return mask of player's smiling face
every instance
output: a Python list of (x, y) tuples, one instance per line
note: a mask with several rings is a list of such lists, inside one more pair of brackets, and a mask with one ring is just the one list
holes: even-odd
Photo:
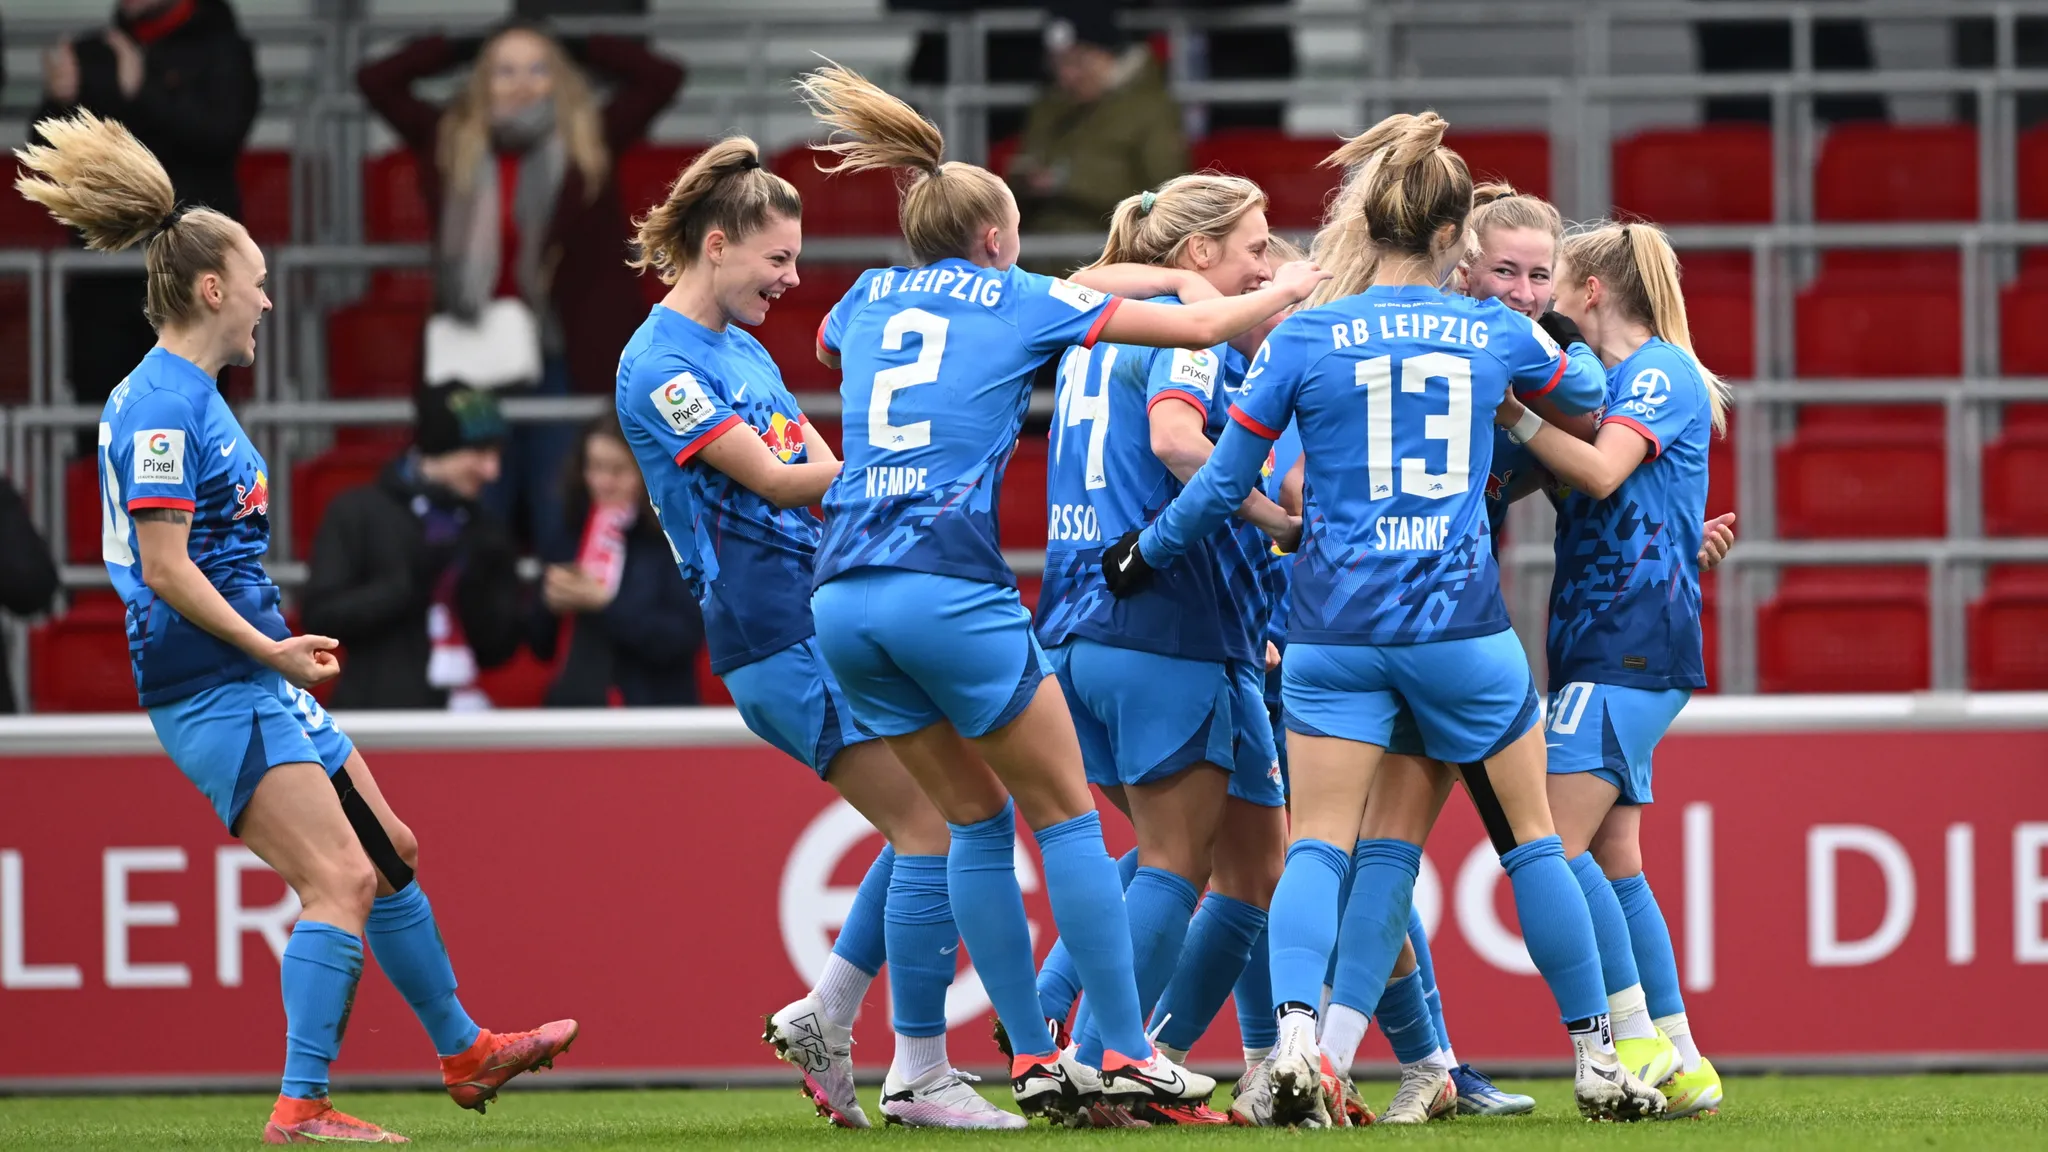
[[(219, 293), (214, 320), (226, 351), (225, 363), (240, 366), (252, 365), (255, 358), (256, 328), (272, 306), (266, 291), (267, 269), (261, 250), (243, 233), (229, 250), (224, 267), (212, 291)], [(202, 280), (202, 295), (211, 295)]]
[(711, 258), (714, 265), (714, 290), (720, 307), (729, 320), (753, 327), (764, 322), (774, 301), (801, 282), (796, 268), (802, 242), (801, 227), (798, 219), (774, 214), (763, 226), (736, 243), (728, 239)]
[(1198, 272), (1223, 295), (1237, 295), (1254, 290), (1272, 277), (1272, 267), (1268, 255), (1270, 233), (1266, 215), (1262, 210), (1254, 208), (1246, 213), (1228, 233), (1221, 237), (1193, 236), (1184, 247), (1179, 263)]
[(1553, 267), (1556, 257), (1555, 244), (1549, 232), (1528, 228), (1492, 228), (1480, 236), (1480, 255), (1467, 274), (1468, 293), (1477, 300), (1498, 299), (1514, 310), (1532, 318), (1542, 315), (1552, 304), (1554, 286)]

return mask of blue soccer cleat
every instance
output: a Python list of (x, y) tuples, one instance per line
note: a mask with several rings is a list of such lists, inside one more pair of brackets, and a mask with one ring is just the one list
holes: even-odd
[(1467, 1063), (1458, 1065), (1449, 1073), (1457, 1091), (1457, 1112), (1462, 1115), (1508, 1116), (1525, 1114), (1533, 1111), (1536, 1103), (1532, 1097), (1503, 1091), (1492, 1083), (1490, 1079)]

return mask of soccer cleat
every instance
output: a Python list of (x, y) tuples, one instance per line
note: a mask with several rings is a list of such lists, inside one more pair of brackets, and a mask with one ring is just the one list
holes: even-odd
[(1232, 1122), (1240, 1126), (1253, 1127), (1271, 1126), (1273, 1089), (1270, 1057), (1249, 1068), (1234, 1086), (1230, 1115)]
[(1451, 1070), (1451, 1077), (1457, 1091), (1457, 1105), (1460, 1115), (1518, 1116), (1533, 1111), (1536, 1103), (1533, 1097), (1504, 1091), (1493, 1084), (1488, 1077), (1468, 1064), (1461, 1064)]
[(1661, 1084), (1680, 1068), (1681, 1057), (1675, 1046), (1659, 1028), (1653, 1037), (1615, 1040), (1616, 1058), (1645, 1084), (1655, 1087)]
[(576, 1020), (558, 1020), (531, 1031), (502, 1034), (481, 1030), (468, 1052), (442, 1059), (444, 1086), (457, 1105), (483, 1113), (505, 1083), (523, 1073), (551, 1068), (555, 1059), (569, 1050), (580, 1030)]
[(1025, 1117), (1000, 1109), (971, 1087), (979, 1078), (955, 1069), (940, 1068), (915, 1084), (901, 1081), (892, 1067), (883, 1087), (882, 1110), (886, 1125), (967, 1130), (1020, 1129), (1029, 1125)]
[(1423, 1061), (1413, 1064), (1404, 1064), (1401, 1069), (1401, 1079), (1389, 1108), (1380, 1117), (1380, 1122), (1388, 1124), (1422, 1124), (1432, 1120), (1455, 1116), (1457, 1111), (1457, 1089), (1448, 1071), (1432, 1061)]
[(837, 1026), (826, 1017), (821, 1001), (812, 992), (765, 1019), (763, 1041), (773, 1046), (778, 1057), (798, 1068), (802, 1074), (801, 1094), (811, 1101), (818, 1114), (841, 1128), (866, 1129), (872, 1127), (859, 1103), (855, 1089), (851, 1059), (851, 1028)]
[(1661, 1114), (1666, 1106), (1663, 1095), (1637, 1078), (1612, 1055), (1587, 1044), (1579, 1046), (1574, 1088), (1576, 1100), (1582, 1116), (1590, 1120), (1632, 1121)]
[[(1046, 1027), (1056, 1047), (1063, 1050), (1071, 1046), (1073, 1042), (1065, 1021), (1054, 1018), (1046, 1018)], [(992, 1036), (997, 1047), (1005, 1059), (1014, 1059), (1014, 1052), (1006, 1028), (998, 1016), (992, 1019)]]
[[(1331, 1098), (1341, 1102), (1341, 1109), (1333, 1109), (1333, 1120), (1337, 1121), (1339, 1126), (1362, 1127), (1374, 1124), (1378, 1119), (1363, 1099), (1354, 1081), (1348, 1077), (1337, 1079), (1337, 1090)], [(1330, 1084), (1326, 1078), (1326, 1092)]]
[(268, 1145), (325, 1143), (386, 1144), (408, 1144), (407, 1138), (336, 1110), (327, 1098), (307, 1100), (279, 1095), (263, 1133), (263, 1142)]
[(1084, 1105), (1084, 1094), (1075, 1073), (1076, 1065), (1063, 1054), (1058, 1052), (1046, 1055), (1018, 1055), (1013, 1058), (1011, 1066), (1011, 1085), (1016, 1103), (1025, 1117), (1042, 1116), (1054, 1125), (1075, 1125)]
[[(1145, 1119), (1147, 1105), (1171, 1106), (1190, 1103), (1194, 1083), (1190, 1073), (1155, 1047), (1150, 1056), (1141, 1061), (1111, 1050), (1105, 1050), (1101, 1070), (1101, 1097), (1104, 1103), (1124, 1107), (1136, 1118)], [(1213, 1092), (1213, 1078), (1201, 1077), (1211, 1085)]]
[(1679, 1072), (1661, 1086), (1668, 1105), (1659, 1119), (1676, 1120), (1717, 1112), (1723, 1098), (1722, 1080), (1709, 1060), (1702, 1058), (1698, 1068), (1689, 1073)]
[(1284, 1028), (1271, 1056), (1272, 1122), (1275, 1126), (1302, 1127), (1332, 1127), (1333, 1123), (1323, 1085), (1323, 1061), (1307, 1029)]

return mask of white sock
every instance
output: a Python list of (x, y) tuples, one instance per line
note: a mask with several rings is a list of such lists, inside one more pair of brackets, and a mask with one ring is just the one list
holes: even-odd
[(1358, 1047), (1369, 1027), (1369, 1017), (1348, 1005), (1332, 1004), (1324, 1016), (1321, 1042), (1322, 1052), (1330, 1061), (1338, 1077), (1348, 1076)]
[(1245, 1062), (1248, 1070), (1253, 1070), (1263, 1063), (1271, 1051), (1270, 1047), (1255, 1048), (1247, 1047), (1242, 1049)]
[(1573, 1030), (1569, 1034), (1576, 1050), (1590, 1050), (1604, 1054), (1611, 1059), (1614, 1055), (1611, 1021), (1608, 1014), (1601, 1014), (1590, 1018), (1590, 1026), (1582, 1031)]
[(1655, 1026), (1648, 1014), (1645, 995), (1639, 983), (1608, 997), (1614, 1039), (1655, 1039)]
[(1327, 1014), (1332, 1002), (1333, 988), (1328, 985), (1323, 985), (1318, 1006), (1318, 1017)]
[(840, 1027), (851, 1027), (861, 1003), (874, 978), (835, 953), (829, 955), (824, 972), (813, 992), (821, 1002), (828, 1020)]
[(1449, 1071), (1446, 1067), (1441, 1064), (1441, 1050), (1439, 1049), (1428, 1056), (1413, 1062), (1403, 1062), (1401, 1066), (1405, 1071), (1411, 1069)]
[(1453, 1069), (1459, 1066), (1459, 1062), (1452, 1047), (1446, 1046), (1441, 1051), (1442, 1057), (1445, 1063), (1446, 1068)]
[(1698, 1070), (1702, 1057), (1690, 1032), (1688, 1016), (1683, 1012), (1654, 1020), (1656, 1027), (1661, 1028), (1681, 1054), (1681, 1072), (1689, 1074)]
[(945, 1033), (929, 1037), (913, 1037), (896, 1033), (892, 1072), (899, 1082), (912, 1085), (919, 1084), (932, 1074), (949, 1067)]
[(1177, 1064), (1185, 1064), (1187, 1056), (1187, 1051), (1174, 1048), (1155, 1042), (1154, 1047), (1171, 1061)]
[(1278, 1046), (1287, 1047), (1291, 1040), (1296, 1047), (1315, 1049), (1316, 1018), (1305, 1012), (1296, 1010), (1281, 1014), (1278, 1019), (1279, 1039)]
[(1434, 1059), (1437, 1066), (1446, 1072), (1454, 1071), (1457, 1065), (1449, 1049), (1439, 1049), (1435, 1055)]

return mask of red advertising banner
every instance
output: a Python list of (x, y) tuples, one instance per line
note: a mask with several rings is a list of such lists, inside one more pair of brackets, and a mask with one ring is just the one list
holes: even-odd
[[(1695, 1033), (1714, 1056), (2048, 1053), (2039, 1031), (1985, 1005), (2048, 1005), (2048, 732), (2019, 730), (1672, 736), (1658, 751), (1657, 802), (1643, 823), (1648, 873), (1670, 922)], [(772, 1068), (760, 1017), (799, 995), (816, 973), (880, 839), (826, 788), (774, 751), (756, 746), (379, 752), (369, 760), (384, 791), (421, 841), (421, 869), (472, 1014), (487, 1027), (512, 1030), (564, 1015), (581, 1019), (584, 1037), (564, 1067), (597, 1073)], [(0, 756), (0, 1029), (0, 1081), (40, 1077), (266, 1075), (280, 1067), (284, 1041), (276, 963), (297, 906), (279, 880), (222, 830), (203, 801), (162, 755)], [(1549, 996), (1521, 947), (1509, 888), (1462, 793), (1455, 793), (1428, 849), (1417, 898), (1430, 925), (1453, 1038), (1463, 1059), (1563, 1059), (1567, 1052)], [(402, 999), (372, 970), (357, 1001), (338, 1073), (432, 1072), (435, 1056)], [(994, 1064), (979, 983), (964, 969), (950, 1000), (956, 1063)], [(860, 1062), (880, 1069), (889, 1056), (886, 978), (872, 992), (857, 1031)], [(1018, 867), (1041, 953), (1056, 932), (1028, 843)], [(1196, 1058), (1234, 1060), (1237, 1028), (1227, 1006)], [(1130, 843), (1120, 818), (1112, 818), (1112, 851)]]

